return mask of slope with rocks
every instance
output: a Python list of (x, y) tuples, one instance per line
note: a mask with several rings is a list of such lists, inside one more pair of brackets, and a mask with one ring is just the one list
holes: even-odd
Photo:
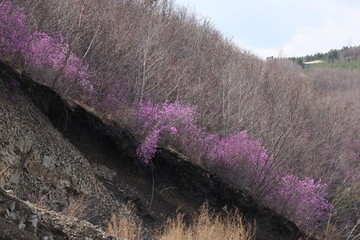
[(26, 202), (22, 201), (18, 198), (11, 195), (0, 188), (0, 224), (1, 228), (0, 235), (0, 239), (5, 240), (20, 240), (18, 239), (35, 240), (39, 239), (48, 240), (52, 239), (56, 240), (67, 239), (105, 239), (109, 240), (116, 239), (99, 228), (85, 221), (64, 215), (57, 212), (38, 207), (27, 201)]

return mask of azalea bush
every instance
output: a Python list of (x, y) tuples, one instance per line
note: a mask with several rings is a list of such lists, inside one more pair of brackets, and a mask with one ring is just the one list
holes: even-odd
[(220, 174), (237, 185), (247, 189), (266, 204), (280, 210), (285, 215), (291, 219), (306, 226), (311, 226), (315, 224), (324, 223), (334, 211), (334, 207), (327, 199), (327, 184), (317, 181), (312, 178), (301, 179), (293, 175), (287, 175), (280, 172), (277, 168), (273, 158), (259, 142), (251, 139), (249, 135), (244, 131), (226, 137), (222, 137), (202, 131), (196, 123), (195, 108), (183, 105), (178, 102), (171, 104), (158, 104), (148, 103), (143, 105), (140, 109), (141, 127), (147, 134), (143, 142), (137, 149), (137, 154), (140, 160), (146, 165), (153, 159), (161, 146), (167, 146), (176, 147), (175, 144), (192, 139), (188, 146), (192, 150), (194, 145), (198, 145), (197, 151), (206, 151), (206, 166)]
[(7, 53), (24, 52), (27, 44), (30, 38), (30, 33), (26, 25), (26, 15), (21, 8), (15, 5), (8, 1), (7, 1), (0, 4), (0, 49), (3, 53)]
[[(230, 171), (233, 176), (237, 176), (238, 179), (231, 177), (233, 181), (234, 181), (241, 185), (246, 182), (249, 183), (249, 179), (253, 184), (256, 182), (262, 182), (261, 185), (265, 183), (261, 181), (265, 177), (270, 177), (272, 172), (271, 167), (274, 167), (273, 158), (268, 154), (266, 149), (262, 146), (259, 141), (252, 140), (246, 131), (242, 131), (223, 138), (218, 137), (216, 143), (208, 151), (207, 157), (211, 162), (216, 163), (217, 166), (225, 166), (228, 172)], [(237, 173), (233, 174), (235, 170)]]
[(140, 106), (139, 120), (141, 123), (141, 127), (147, 136), (138, 149), (137, 154), (142, 161), (147, 165), (155, 155), (159, 142), (161, 136), (168, 143), (174, 143), (179, 141), (179, 138), (186, 139), (192, 139), (193, 134), (199, 131), (198, 127), (196, 124), (195, 109), (192, 107), (184, 106), (178, 102), (167, 104), (156, 104), (149, 102)]
[(40, 31), (34, 31), (29, 28), (26, 23), (26, 15), (21, 8), (7, 1), (0, 4), (0, 49), (4, 54), (13, 53), (19, 53), (20, 57), (25, 61), (30, 71), (41, 72), (43, 76), (47, 74), (47, 77), (42, 77), (45, 83), (53, 87), (66, 96), (71, 91), (77, 90), (73, 96), (81, 94), (91, 95), (94, 90), (90, 80), (90, 74), (89, 67), (85, 61), (72, 53), (69, 46), (61, 35), (57, 38), (52, 37), (45, 33)]
[(52, 37), (47, 34), (40, 31), (37, 31), (32, 33), (28, 48), (24, 54), (27, 63), (38, 71), (46, 72), (52, 80), (48, 80), (53, 87), (59, 91), (66, 93), (74, 88), (78, 90), (83, 91), (82, 94), (91, 95), (94, 90), (92, 85), (90, 82), (90, 74), (89, 67), (84, 60), (72, 53), (69, 46), (61, 36), (57, 38)]
[(282, 213), (290, 217), (294, 221), (305, 226), (311, 226), (316, 227), (319, 223), (323, 223), (328, 220), (330, 215), (335, 213), (335, 207), (326, 199), (327, 195), (327, 184), (320, 181), (322, 180), (316, 181), (312, 178), (308, 177), (304, 179), (300, 179), (299, 177), (292, 175), (286, 175), (280, 179), (276, 186), (272, 189), (271, 193), (266, 196), (265, 202), (276, 209), (281, 209)]

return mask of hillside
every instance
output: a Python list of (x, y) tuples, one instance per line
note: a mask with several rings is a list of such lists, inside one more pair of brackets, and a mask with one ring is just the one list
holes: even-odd
[[(105, 239), (106, 234), (99, 230), (98, 227), (106, 227), (111, 213), (129, 211), (125, 210), (129, 204), (133, 204), (135, 218), (143, 222), (144, 239), (152, 239), (155, 230), (169, 218), (175, 218), (176, 210), (188, 215), (196, 212), (205, 202), (213, 209), (220, 211), (225, 206), (239, 208), (251, 222), (256, 223), (256, 239), (298, 239), (302, 235), (296, 226), (273, 211), (260, 205), (246, 193), (234, 189), (231, 184), (225, 182), (218, 177), (184, 160), (177, 154), (164, 149), (154, 160), (155, 183), (152, 187), (151, 171), (136, 164), (135, 157), (136, 144), (133, 136), (115, 123), (97, 116), (78, 105), (61, 99), (56, 93), (24, 76), (20, 76), (8, 66), (1, 64), (1, 103), (0, 107), (2, 132), (1, 137), (2, 146), (1, 151), (2, 169), (7, 169), (1, 178), (1, 188), (10, 189), (17, 198), (27, 200), (30, 207), (10, 196), (5, 196), (0, 203), (4, 210), (9, 206), (8, 201), (15, 201), (17, 206), (15, 224), (22, 218), (31, 215), (22, 208), (35, 208), (33, 215), (38, 216), (40, 224), (35, 236), (33, 236), (34, 230), (22, 232), (23, 237), (13, 234), (6, 239), (39, 239), (47, 234), (55, 239), (84, 239), (84, 235), (92, 239)], [(71, 206), (71, 202), (81, 197), (85, 197), (79, 205)], [(78, 219), (73, 220), (70, 216), (88, 221), (80, 224)], [(74, 208), (72, 215), (67, 214), (67, 208)], [(60, 211), (61, 214), (52, 213), (46, 209)], [(1, 236), (5, 237), (9, 227), (6, 228)], [(155, 195), (152, 202), (151, 197), (153, 186)], [(18, 81), (20, 85), (12, 85), (13, 81)], [(55, 221), (56, 225), (50, 222)], [(94, 226), (90, 222), (99, 226)]]
[(322, 67), (334, 69), (338, 68), (343, 69), (356, 70), (360, 70), (360, 47), (358, 46), (356, 47), (344, 47), (341, 49), (333, 49), (325, 53), (318, 53), (313, 55), (309, 55), (302, 57), (292, 57), (288, 58), (288, 59), (297, 63), (301, 65), (306, 65), (306, 62), (319, 61), (323, 62), (315, 65), (318, 67)]
[[(90, 217), (85, 214), (83, 218), (105, 228), (112, 214), (129, 212), (127, 202), (132, 203), (137, 216), (130, 221), (137, 225), (142, 219), (144, 239), (151, 238), (166, 219), (175, 217), (177, 208), (186, 215), (185, 220), (192, 226), (199, 226), (188, 217), (205, 203), (217, 212), (225, 206), (237, 208), (246, 215), (247, 221), (256, 226), (256, 239), (295, 239), (301, 236), (300, 230), (315, 238), (340, 239), (356, 239), (359, 235), (360, 122), (358, 76), (357, 70), (313, 68), (309, 71), (286, 59), (263, 61), (226, 39), (206, 21), (202, 21), (185, 9), (179, 9), (170, 1), (113, 0), (105, 1), (88, 0), (32, 2), (21, 0), (0, 2), (0, 54), (2, 61), (2, 138), (1, 162), (6, 186), (20, 199), (44, 195), (50, 201), (46, 206), (59, 212), (71, 206), (70, 196), (87, 202), (98, 215)], [(226, 219), (213, 216), (209, 219)]]
[[(360, 98), (359, 99), (360, 79), (360, 47), (345, 47), (340, 50), (331, 50), (326, 53), (319, 53), (312, 55), (308, 55), (304, 57), (294, 58), (288, 58), (291, 60), (299, 64), (303, 67), (308, 80), (316, 90), (330, 94), (333, 101), (345, 105), (354, 105), (353, 107), (357, 109)], [(308, 64), (309, 60), (311, 64)]]

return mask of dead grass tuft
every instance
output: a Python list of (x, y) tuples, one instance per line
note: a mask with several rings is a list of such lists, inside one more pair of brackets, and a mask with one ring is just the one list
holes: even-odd
[(128, 207), (128, 211), (124, 210), (121, 211), (117, 214), (113, 213), (109, 222), (106, 229), (108, 233), (115, 237), (123, 239), (132, 240), (141, 240), (142, 238), (142, 224), (138, 221), (135, 219), (132, 207)]
[(10, 172), (9, 173), (8, 168), (6, 168), (1, 170), (0, 171), (0, 186), (3, 187), (4, 187), (7, 182), (8, 176), (9, 178)]
[(70, 217), (75, 217), (79, 219), (83, 219), (85, 217), (87, 206), (85, 203), (87, 197), (84, 195), (80, 195), (82, 196), (74, 197), (70, 198), (68, 207), (67, 207), (63, 210), (63, 214)]
[(195, 240), (199, 239), (206, 240), (220, 239), (237, 240), (250, 240), (255, 238), (255, 233), (254, 229), (250, 224), (245, 222), (242, 214), (237, 211), (232, 212), (226, 211), (225, 217), (218, 214), (211, 213), (205, 204), (201, 209), (199, 215), (195, 217), (193, 223), (188, 227), (184, 221), (183, 215), (178, 214), (175, 220), (169, 220), (162, 230), (158, 232), (156, 239), (163, 240)]

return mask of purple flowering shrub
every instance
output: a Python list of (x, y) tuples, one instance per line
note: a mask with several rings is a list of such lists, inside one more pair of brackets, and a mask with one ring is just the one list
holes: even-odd
[(183, 105), (178, 102), (170, 104), (155, 104), (149, 103), (142, 105), (140, 109), (141, 127), (146, 134), (145, 141), (137, 148), (137, 156), (146, 166), (154, 158), (160, 146), (169, 146), (178, 148), (177, 144), (185, 142), (184, 149), (189, 155), (193, 149), (205, 152), (203, 156), (207, 159), (204, 165), (219, 172), (226, 178), (239, 186), (247, 188), (256, 196), (261, 196), (263, 203), (273, 206), (275, 209), (282, 210), (283, 214), (300, 224), (308, 226), (325, 221), (333, 211), (334, 207), (326, 198), (326, 185), (311, 178), (300, 179), (292, 175), (284, 175), (276, 170), (276, 165), (273, 158), (259, 142), (251, 139), (249, 135), (244, 131), (222, 138), (214, 134), (206, 133), (197, 125), (195, 108)]
[(282, 212), (294, 221), (303, 225), (316, 227), (315, 226), (322, 222), (326, 222), (331, 214), (335, 213), (335, 207), (325, 198), (327, 195), (326, 191), (327, 185), (320, 180), (316, 182), (313, 178), (308, 177), (302, 180), (296, 176), (290, 175), (286, 176), (282, 177), (277, 187), (273, 188), (271, 194), (267, 194), (265, 202), (276, 209), (282, 209)]
[(74, 87), (81, 90), (86, 94), (91, 95), (94, 89), (90, 81), (90, 74), (89, 67), (84, 60), (81, 59), (71, 52), (69, 45), (65, 42), (64, 37), (54, 38), (43, 32), (38, 31), (33, 33), (27, 50), (24, 54), (25, 60), (32, 67), (44, 71), (49, 71), (57, 77), (62, 79), (62, 84), (51, 83), (56, 87), (59, 85), (63, 87), (65, 91)]
[(147, 165), (154, 156), (156, 152), (155, 148), (159, 146), (159, 140), (163, 139), (167, 146), (176, 144), (177, 150), (179, 142), (184, 146), (182, 150), (189, 154), (194, 154), (194, 150), (203, 152), (203, 156), (207, 159), (204, 165), (211, 167), (230, 169), (242, 169), (242, 171), (248, 171), (253, 173), (251, 178), (258, 179), (265, 174), (269, 174), (264, 168), (273, 166), (273, 159), (267, 153), (266, 149), (257, 141), (251, 140), (249, 135), (244, 131), (237, 133), (225, 138), (203, 131), (196, 123), (196, 112), (194, 107), (185, 106), (177, 102), (169, 104), (159, 104), (147, 103), (142, 105), (140, 109), (141, 127), (147, 136), (137, 151), (138, 156)]
[(145, 139), (143, 143), (139, 146), (136, 152), (137, 155), (140, 160), (146, 165), (148, 165), (153, 158), (154, 158), (156, 153), (158, 152), (157, 147), (158, 149), (158, 144), (160, 136), (160, 129), (155, 129), (150, 132), (150, 133)]
[(174, 143), (182, 137), (183, 139), (186, 135), (189, 137), (198, 129), (195, 120), (195, 108), (182, 105), (178, 102), (167, 104), (156, 104), (150, 103), (143, 104), (140, 108), (140, 114), (141, 128), (147, 135), (144, 142), (139, 146), (137, 153), (138, 157), (142, 160), (145, 165), (149, 164), (150, 160), (154, 157), (160, 138), (166, 139), (168, 143), (172, 142)]
[(208, 154), (208, 158), (213, 161), (217, 161), (217, 165), (226, 168), (226, 177), (237, 185), (246, 188), (256, 196), (262, 198), (264, 203), (282, 211), (284, 214), (297, 223), (309, 226), (328, 220), (329, 214), (334, 212), (334, 207), (325, 197), (327, 196), (326, 192), (327, 184), (320, 182), (308, 177), (302, 180), (295, 176), (291, 175), (284, 175), (277, 170), (273, 157), (269, 155), (266, 149), (257, 140), (251, 140), (249, 135), (244, 131), (238, 133), (225, 138), (219, 138), (217, 144), (213, 145)]
[(4, 1), (6, 2), (0, 3), (0, 51), (7, 53), (23, 52), (25, 49), (30, 37), (30, 35), (26, 25), (26, 14), (24, 14), (22, 8), (15, 5), (8, 1)]
[(178, 102), (173, 103), (157, 104), (152, 103), (148, 102), (140, 107), (141, 120), (143, 121), (142, 127), (146, 130), (150, 130), (154, 128), (154, 127), (159, 128), (166, 127), (182, 128), (182, 130), (187, 132), (197, 127), (196, 124), (196, 113), (195, 108), (183, 105)]
[(266, 149), (261, 146), (260, 142), (253, 140), (252, 141), (246, 131), (241, 131), (241, 132), (234, 134), (224, 138), (218, 138), (216, 142), (208, 152), (207, 158), (214, 162), (218, 161), (217, 165), (221, 165), (225, 166), (229, 169), (241, 169), (252, 174), (251, 178), (259, 180), (265, 173), (264, 169), (273, 166), (273, 158), (269, 156)]
[[(172, 103), (156, 104), (150, 102), (141, 105), (139, 113), (141, 125), (140, 127), (146, 135), (155, 130), (159, 130), (161, 139), (165, 142), (167, 146), (173, 147), (185, 154), (191, 156), (198, 154), (203, 157), (207, 156), (207, 151), (212, 148), (216, 144), (218, 139), (217, 135), (205, 132), (197, 123), (196, 112), (195, 107), (184, 105), (178, 102)], [(145, 140), (144, 144), (146, 144)]]
[[(64, 37), (54, 38), (40, 31), (32, 31), (26, 24), (26, 15), (21, 8), (7, 1), (0, 4), (0, 50), (5, 53), (20, 53), (20, 55), (26, 62), (27, 66), (43, 73), (48, 72), (49, 77), (55, 74), (55, 78), (61, 76), (62, 82), (58, 86), (54, 86), (60, 93), (65, 94), (76, 89), (76, 93), (81, 93), (91, 95), (94, 90), (90, 80), (90, 74), (89, 67), (83, 59), (79, 58), (70, 51), (69, 45), (65, 43)], [(50, 82), (50, 78), (43, 78)], [(54, 83), (47, 84), (55, 85)]]

